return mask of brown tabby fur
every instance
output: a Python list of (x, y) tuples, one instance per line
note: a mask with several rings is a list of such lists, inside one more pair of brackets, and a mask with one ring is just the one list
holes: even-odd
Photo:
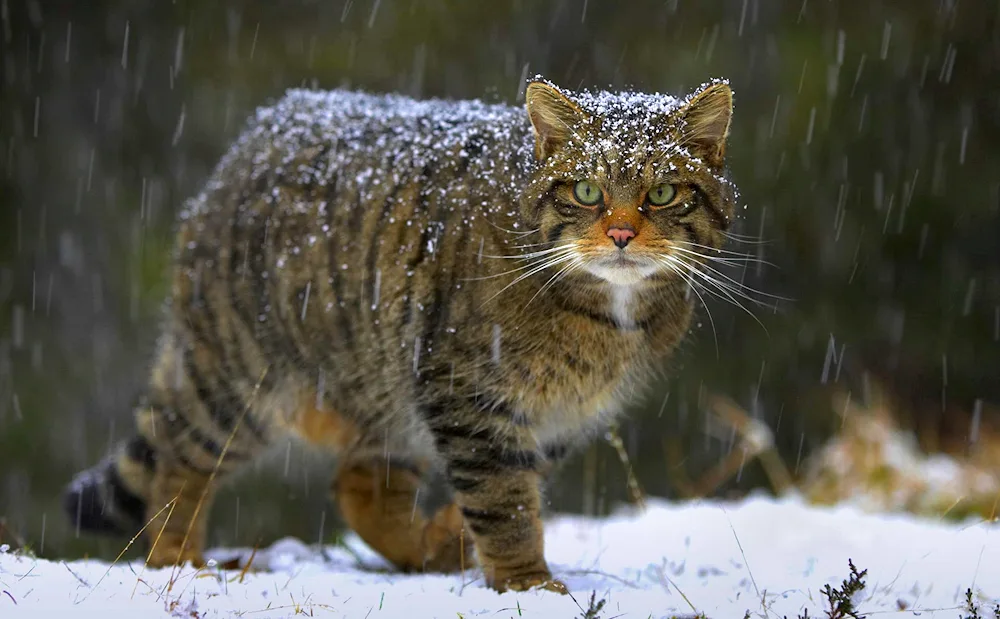
[[(537, 79), (526, 90), (527, 114), (506, 106), (297, 91), (261, 111), (181, 218), (169, 308), (144, 405), (136, 411), (136, 434), (109, 460), (81, 474), (70, 487), (65, 506), (81, 529), (131, 533), (151, 518), (150, 539), (163, 532), (150, 557), (150, 564), (201, 563), (211, 499), (220, 481), (290, 433), (340, 456), (332, 490), (348, 526), (400, 569), (450, 571), (479, 563), (488, 584), (501, 592), (540, 586), (565, 592), (548, 568), (543, 551), (540, 482), (557, 461), (612, 420), (634, 390), (685, 336), (693, 312), (688, 282), (701, 259), (683, 250), (705, 253), (720, 248), (733, 211), (733, 190), (721, 174), (733, 98), (726, 83), (710, 83), (684, 101), (657, 95), (566, 92)], [(413, 506), (424, 475), (443, 468), (455, 500), (428, 519)], [(590, 208), (575, 200), (573, 186), (586, 179), (601, 187), (602, 203)], [(649, 188), (664, 181), (676, 185), (676, 201), (662, 209), (647, 202)], [(613, 244), (609, 229), (630, 229), (636, 235), (624, 249)]]

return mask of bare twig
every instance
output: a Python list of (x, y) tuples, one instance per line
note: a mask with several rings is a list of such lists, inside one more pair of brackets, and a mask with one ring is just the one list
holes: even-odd
[(0, 543), (6, 543), (10, 546), (10, 550), (14, 551), (22, 549), (27, 546), (25, 540), (18, 535), (9, 527), (5, 518), (0, 518)]
[(638, 505), (641, 510), (645, 511), (646, 505), (645, 494), (641, 488), (633, 469), (626, 449), (616, 427), (613, 427), (608, 430), (608, 441), (615, 450), (625, 470), (627, 478), (627, 485), (632, 502)]

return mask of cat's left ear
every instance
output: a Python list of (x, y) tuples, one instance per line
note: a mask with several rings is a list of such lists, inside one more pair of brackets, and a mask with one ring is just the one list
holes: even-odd
[(553, 86), (542, 81), (534, 81), (527, 85), (525, 95), (527, 112), (535, 134), (535, 157), (541, 162), (566, 143), (572, 135), (574, 129), (586, 116), (582, 109)]
[(729, 131), (733, 108), (733, 92), (726, 83), (714, 83), (694, 94), (687, 103), (678, 113), (682, 121), (680, 145), (689, 147), (693, 154), (704, 159), (709, 165), (717, 167), (723, 164), (725, 153), (726, 141)]

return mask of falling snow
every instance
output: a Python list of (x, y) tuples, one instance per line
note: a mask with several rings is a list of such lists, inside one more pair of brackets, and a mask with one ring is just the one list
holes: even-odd
[[(627, 498), (623, 469), (604, 444), (573, 458), (549, 496), (558, 509), (595, 515), (558, 519), (547, 532), (553, 567), (583, 604), (592, 589), (608, 598), (605, 617), (691, 614), (681, 592), (710, 617), (795, 616), (804, 605), (823, 617), (818, 588), (845, 578), (847, 557), (871, 571), (871, 590), (860, 608), (874, 618), (920, 607), (922, 616), (958, 617), (965, 587), (980, 589), (984, 619), (998, 594), (996, 531), (972, 520), (946, 523), (968, 506), (964, 483), (992, 497), (1000, 480), (996, 466), (971, 473), (961, 456), (995, 453), (1000, 442), (1000, 272), (996, 31), (997, 5), (971, 2), (741, 2), (569, 3), (290, 2), (154, 3), (69, 3), (57, 10), (41, 0), (0, 0), (0, 550), (0, 616), (286, 616), (300, 609), (351, 617), (414, 616), (427, 598), (440, 616), (581, 616), (573, 601), (544, 594), (495, 596), (470, 572), (463, 577), (397, 576), (361, 569), (342, 548), (315, 549), (287, 539), (257, 559), (270, 571), (248, 574), (242, 583), (184, 571), (171, 599), (155, 595), (170, 576), (132, 563), (108, 567), (121, 545), (81, 537), (54, 510), (64, 482), (124, 436), (147, 372), (166, 293), (176, 214), (189, 218), (204, 202), (195, 198), (220, 157), (259, 154), (239, 171), (248, 180), (273, 174), (322, 188), (359, 148), (379, 147), (387, 159), (341, 181), (378, 188), (445, 153), (468, 159), (513, 197), (533, 160), (524, 86), (538, 71), (611, 133), (656, 125), (724, 74), (737, 94), (726, 165), (742, 192), (725, 253), (713, 264), (736, 291), (768, 298), (748, 311), (685, 288), (700, 310), (685, 346), (623, 426), (620, 443), (652, 497), (649, 514), (598, 519)], [(836, 487), (855, 507), (811, 509), (797, 501), (754, 498), (753, 489), (769, 486), (759, 462), (739, 462), (741, 433), (709, 422), (711, 397), (724, 393), (774, 429), (774, 457), (784, 459), (800, 484), (816, 460), (861, 478), (872, 453), (847, 466), (836, 447), (848, 428), (831, 393), (859, 403), (881, 389), (892, 395), (886, 416), (913, 426), (885, 444), (886, 471), (914, 482), (862, 500), (852, 483)], [(254, 543), (253, 534), (314, 536), (317, 521), (329, 540), (337, 528), (324, 490), (291, 444), (280, 444), (273, 472), (252, 471), (233, 488), (237, 516), (212, 523), (212, 538), (224, 545)], [(346, 300), (325, 298), (326, 276), (299, 286), (290, 319), (327, 321)], [(708, 494), (751, 497), (735, 503), (683, 503), (678, 496), (735, 454), (739, 471)], [(275, 253), (285, 268), (332, 232), (326, 223)], [(378, 273), (360, 303), (382, 310), (396, 294), (388, 273)], [(902, 509), (916, 487), (929, 517), (864, 515), (854, 508)], [(429, 343), (407, 336), (398, 351), (415, 373), (428, 364)], [(487, 358), (501, 363), (510, 353), (510, 332), (496, 330)], [(297, 199), (287, 208), (326, 217), (337, 204)], [(511, 219), (511, 202), (467, 204), (470, 220), (501, 209)], [(482, 237), (468, 239), (468, 260), (490, 265)], [(429, 228), (426, 249), (438, 255), (448, 232)], [(347, 541), (370, 567), (379, 560), (351, 536)], [(592, 152), (615, 154), (619, 142), (594, 142)], [(312, 377), (320, 393), (336, 378), (320, 372)], [(630, 304), (620, 296), (615, 317), (627, 323)], [(275, 303), (251, 319), (268, 322)]]

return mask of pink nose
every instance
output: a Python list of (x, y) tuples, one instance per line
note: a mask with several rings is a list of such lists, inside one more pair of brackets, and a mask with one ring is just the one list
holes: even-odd
[(611, 238), (616, 246), (623, 249), (627, 246), (630, 240), (636, 236), (635, 230), (630, 227), (612, 227), (607, 232), (607, 236)]

